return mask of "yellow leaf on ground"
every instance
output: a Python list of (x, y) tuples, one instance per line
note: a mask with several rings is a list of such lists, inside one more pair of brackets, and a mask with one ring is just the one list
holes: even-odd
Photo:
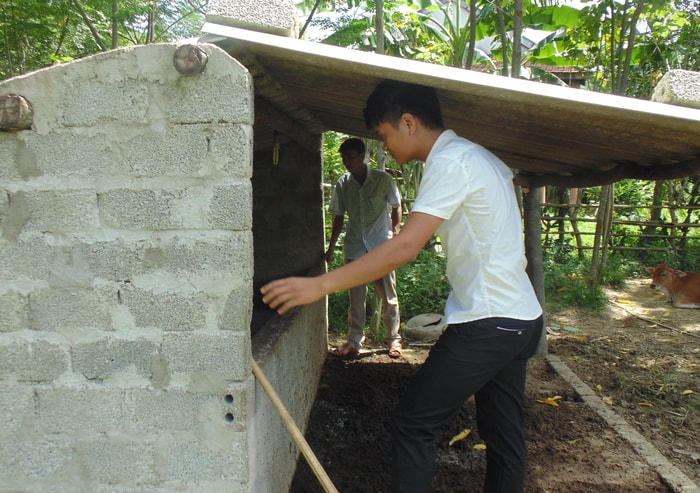
[(638, 406), (653, 407), (653, 403), (642, 401), (644, 402), (638, 402)]
[(559, 405), (557, 401), (561, 399), (562, 399), (562, 397), (557, 395), (558, 396), (549, 397), (541, 400), (537, 400), (537, 403), (538, 402), (556, 407), (560, 406)]
[(465, 429), (452, 438), (449, 442), (449, 446), (451, 446), (455, 443), (464, 439), (471, 433), (471, 429)]
[(616, 301), (617, 303), (626, 304), (634, 304), (634, 302), (629, 300), (623, 299), (617, 299)]
[(682, 395), (690, 395), (696, 393), (692, 390), (688, 389), (682, 392)]
[(475, 444), (473, 448), (479, 450), (485, 450), (487, 448), (486, 444)]

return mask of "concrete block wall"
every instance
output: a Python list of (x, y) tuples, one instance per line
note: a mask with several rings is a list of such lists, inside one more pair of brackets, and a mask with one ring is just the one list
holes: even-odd
[(177, 491), (237, 492), (250, 490), (248, 422), (255, 390), (250, 367), (251, 350), (250, 331), (253, 267), (252, 208), (253, 83), (246, 69), (214, 45), (199, 46), (209, 56), (205, 70), (197, 75), (182, 75), (173, 67), (174, 44), (121, 49), (0, 82), (0, 95), (19, 94), (32, 104), (33, 123), (30, 129), (0, 132), (0, 445), (0, 491), (26, 492)]

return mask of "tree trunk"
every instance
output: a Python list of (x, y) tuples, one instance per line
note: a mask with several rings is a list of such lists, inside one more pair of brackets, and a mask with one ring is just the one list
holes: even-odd
[[(544, 275), (542, 251), (540, 202), (541, 188), (534, 188), (523, 194), (524, 232), (524, 238), (527, 263), (527, 272), (529, 276), (540, 304), (544, 309), (545, 303)], [(547, 348), (546, 341), (546, 330), (543, 330), (538, 346), (537, 353), (542, 354), (546, 353)]]
[(612, 213), (614, 185), (605, 185), (601, 187), (601, 196), (597, 216), (596, 226), (591, 264), (591, 270), (588, 281), (590, 287), (599, 285), (601, 272), (605, 267), (607, 260), (608, 243), (610, 236), (610, 230), (612, 223)]

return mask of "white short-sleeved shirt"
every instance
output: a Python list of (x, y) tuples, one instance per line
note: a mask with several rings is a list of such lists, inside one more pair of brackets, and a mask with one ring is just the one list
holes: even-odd
[(344, 243), (344, 257), (350, 259), (357, 259), (393, 236), (390, 208), (398, 208), (401, 204), (400, 194), (391, 176), (387, 172), (367, 167), (367, 175), (364, 184), (360, 184), (349, 172), (342, 176), (335, 185), (329, 206), (329, 213), (333, 215), (343, 215), (347, 212), (348, 218)]
[(442, 133), (433, 146), (425, 162), (424, 172), (412, 212), (426, 213), (444, 220), (437, 232), (447, 256), (446, 273), (452, 289), (446, 304), (446, 321), (450, 324), (462, 323), (490, 317), (505, 317), (531, 321), (543, 313), (526, 271), (526, 260), (523, 241), (521, 217), (513, 187), (511, 170), (493, 154), (481, 146), (458, 136), (449, 129)]

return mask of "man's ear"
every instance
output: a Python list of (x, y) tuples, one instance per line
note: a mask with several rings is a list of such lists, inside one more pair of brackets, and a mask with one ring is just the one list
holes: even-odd
[(401, 117), (399, 126), (406, 128), (412, 135), (417, 129), (419, 121), (414, 114), (408, 113), (404, 113)]

